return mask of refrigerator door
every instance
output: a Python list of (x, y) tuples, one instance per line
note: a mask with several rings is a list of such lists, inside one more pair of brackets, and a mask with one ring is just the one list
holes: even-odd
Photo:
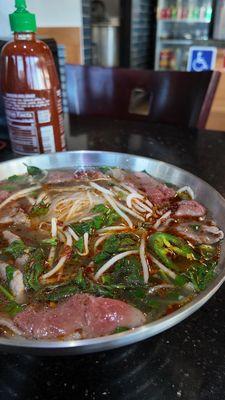
[(218, 1), (217, 6), (216, 4), (216, 9), (214, 25), (213, 36), (214, 39), (223, 40), (225, 40), (225, 2), (224, 0), (222, 1)]
[(201, 41), (207, 43), (209, 36), (212, 18), (213, 0), (158, 0), (157, 17), (156, 42), (155, 67), (156, 70), (186, 70), (189, 48)]

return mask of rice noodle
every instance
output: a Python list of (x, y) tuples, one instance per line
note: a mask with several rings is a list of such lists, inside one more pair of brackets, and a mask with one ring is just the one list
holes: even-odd
[(146, 219), (148, 219), (152, 216), (152, 212), (151, 211), (150, 213), (146, 214), (145, 218), (146, 216)]
[(32, 206), (34, 205), (36, 201), (35, 200), (33, 197), (29, 196), (28, 195), (27, 199)]
[(129, 192), (133, 194), (135, 193), (138, 194), (138, 192), (132, 187), (123, 183), (120, 183), (120, 187), (121, 186), (127, 190)]
[(32, 192), (41, 188), (40, 184), (35, 186), (31, 187), (27, 189), (24, 189), (18, 192), (13, 194), (5, 200), (0, 204), (0, 209), (1, 209), (11, 202), (12, 201), (13, 201), (26, 196), (28, 193)]
[(135, 203), (145, 210), (146, 211), (152, 212), (152, 209), (148, 206), (142, 202), (138, 200), (135, 199)]
[(146, 203), (150, 208), (153, 208), (153, 204), (151, 203), (149, 199), (148, 200), (147, 198)]
[(143, 270), (143, 275), (145, 284), (146, 283), (148, 283), (149, 277), (149, 267), (148, 263), (146, 259), (145, 252), (146, 241), (144, 237), (143, 236), (141, 240), (140, 251), (140, 257)]
[(90, 182), (90, 186), (94, 188), (94, 189), (99, 191), (104, 194), (110, 195), (110, 196), (114, 195), (111, 191), (93, 182)]
[(154, 257), (153, 257), (151, 253), (150, 257), (155, 264), (163, 271), (169, 276), (173, 279), (175, 279), (177, 275), (176, 274), (176, 273), (172, 271), (159, 261)]
[(181, 188), (177, 191), (177, 194), (184, 193), (182, 192), (187, 192), (191, 198), (192, 199), (196, 198), (195, 197), (195, 196), (194, 192), (190, 186), (185, 186)]
[(133, 224), (129, 217), (124, 213), (121, 210), (115, 202), (110, 196), (104, 194), (105, 199), (108, 201), (108, 202), (113, 208), (121, 217), (123, 219), (127, 222), (131, 229), (132, 227), (133, 229)]
[(127, 197), (126, 202), (128, 207), (131, 208), (132, 208), (132, 200), (137, 199), (143, 199), (143, 196), (137, 193), (130, 193)]
[(113, 189), (115, 191), (119, 193), (119, 192), (123, 194), (125, 196), (126, 196), (130, 193), (127, 191), (126, 191), (120, 187), (118, 186), (114, 186)]
[(95, 280), (98, 280), (101, 276), (103, 274), (113, 265), (118, 261), (122, 259), (131, 255), (137, 254), (140, 252), (137, 250), (130, 250), (132, 251), (127, 251), (119, 254), (115, 256), (106, 262), (97, 272), (94, 277)]
[(7, 318), (0, 317), (0, 326), (1, 326), (5, 327), (9, 329), (14, 333), (18, 335), (22, 335), (23, 334), (22, 331), (17, 328), (12, 321), (13, 320), (11, 320)]
[(47, 197), (47, 193), (45, 192), (41, 192), (36, 200), (36, 202), (34, 203), (38, 204)]
[(115, 200), (115, 204), (122, 210), (127, 212), (127, 213), (144, 222), (145, 220), (141, 215), (125, 206), (120, 202), (117, 200)]
[(85, 190), (89, 189), (89, 186), (82, 185), (79, 185), (75, 186), (70, 186), (61, 188), (59, 187), (52, 187), (48, 188), (48, 192), (56, 192), (61, 193), (72, 192), (76, 192), (81, 190)]
[(135, 211), (137, 211), (143, 214), (144, 212), (146, 215), (146, 210), (145, 210), (134, 202), (133, 205), (133, 209), (134, 207)]
[(171, 210), (168, 211), (161, 216), (156, 222), (153, 226), (154, 229), (160, 228), (159, 227), (163, 221), (167, 219), (171, 214)]
[(90, 204), (90, 208), (94, 207), (93, 206), (93, 199), (88, 189), (87, 194)]

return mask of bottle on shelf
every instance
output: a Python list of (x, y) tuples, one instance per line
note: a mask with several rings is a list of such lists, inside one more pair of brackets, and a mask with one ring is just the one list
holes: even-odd
[(212, 16), (212, 5), (211, 1), (209, 1), (206, 6), (205, 19), (206, 22), (211, 22)]
[(193, 7), (193, 12), (192, 16), (193, 20), (198, 21), (200, 17), (200, 8), (197, 3), (196, 5), (195, 3), (194, 9)]
[(1, 57), (1, 90), (3, 95), (10, 137), (13, 151), (20, 154), (27, 155), (35, 153), (51, 153), (57, 151), (65, 151), (65, 146), (64, 123), (62, 106), (60, 85), (52, 53), (46, 44), (36, 39), (36, 22), (35, 15), (28, 12), (25, 0), (16, 0), (16, 11), (10, 15), (10, 19), (11, 29), (14, 33), (14, 39), (3, 47)]
[(177, 6), (176, 4), (177, 10), (177, 18), (178, 20), (182, 19), (183, 11), (182, 0), (177, 0)]

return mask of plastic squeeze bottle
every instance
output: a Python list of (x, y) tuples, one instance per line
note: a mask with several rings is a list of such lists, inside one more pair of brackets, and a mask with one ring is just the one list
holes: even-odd
[(65, 150), (65, 140), (63, 115), (60, 85), (53, 57), (51, 51), (45, 43), (36, 39), (36, 22), (35, 15), (28, 12), (25, 0), (15, 0), (16, 11), (10, 15), (10, 21), (11, 29), (14, 33), (14, 39), (3, 47), (1, 55), (1, 68), (0, 72), (1, 80), (1, 90), (3, 95), (8, 126), (13, 151), (20, 154), (27, 155), (35, 153), (49, 153)]

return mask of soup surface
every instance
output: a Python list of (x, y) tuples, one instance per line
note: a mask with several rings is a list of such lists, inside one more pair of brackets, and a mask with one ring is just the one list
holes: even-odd
[(137, 327), (171, 313), (191, 301), (196, 294), (205, 289), (214, 276), (219, 257), (220, 243), (224, 236), (204, 206), (194, 199), (194, 188), (186, 187), (178, 189), (156, 180), (146, 172), (134, 172), (108, 167), (73, 170), (59, 170), (43, 171), (34, 166), (27, 166), (27, 174), (12, 176), (0, 183), (0, 334), (7, 336), (18, 335), (34, 339), (61, 340), (92, 338), (120, 332)]

